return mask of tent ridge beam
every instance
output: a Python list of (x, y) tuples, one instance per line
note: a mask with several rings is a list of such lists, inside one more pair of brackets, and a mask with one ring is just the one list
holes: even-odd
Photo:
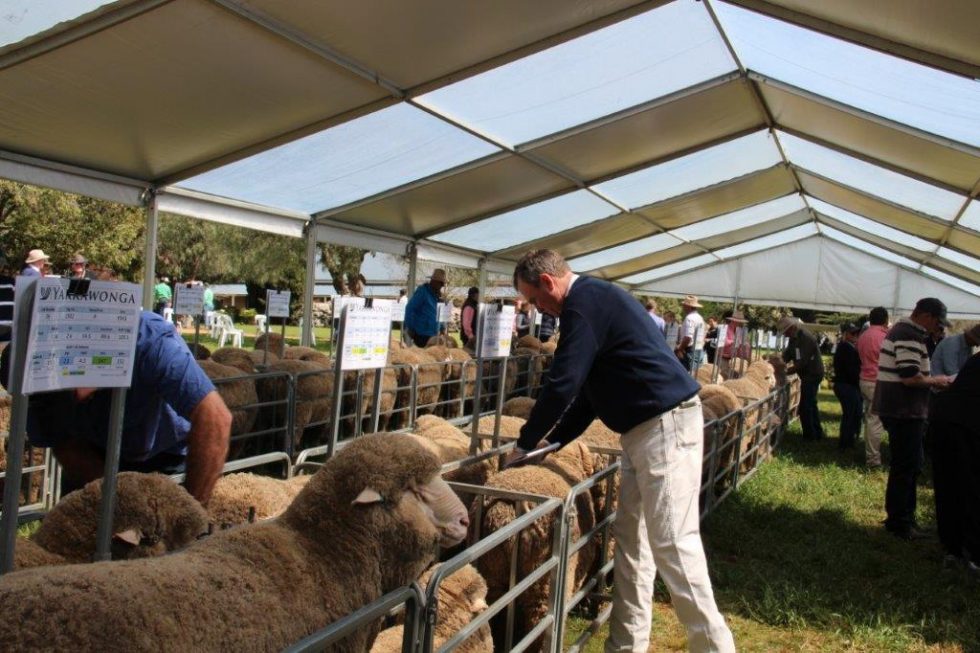
[(71, 164), (41, 158), (6, 150), (0, 150), (0, 159), (35, 167), (65, 173), (76, 176), (130, 186), (142, 189), (153, 187), (152, 182), (100, 171)]
[(900, 43), (863, 31), (836, 23), (761, 0), (722, 0), (730, 4), (735, 5), (754, 12), (865, 47), (946, 72), (973, 79), (980, 78), (980, 66), (935, 52)]
[(978, 179), (962, 205), (944, 233), (934, 251), (920, 262), (919, 270), (921, 271), (926, 264), (938, 257), (939, 250), (947, 245), (950, 237), (958, 225), (968, 209), (972, 201), (974, 201), (980, 193), (980, 179)]
[(396, 98), (384, 97), (340, 114), (332, 116), (304, 125), (290, 129), (265, 139), (199, 162), (179, 170), (169, 172), (155, 180), (155, 184), (162, 186), (176, 184), (187, 179), (273, 148), (285, 144), (391, 106), (397, 103)]
[(417, 179), (374, 194), (370, 196), (341, 205), (313, 213), (316, 218), (336, 216), (351, 210), (396, 196), (403, 193), (421, 188), (465, 172), (477, 169), (513, 156), (510, 152), (499, 151), (463, 164)]
[(515, 151), (524, 151), (533, 150), (592, 130), (672, 103), (725, 85), (744, 78), (740, 72), (733, 71), (676, 91), (591, 120), (515, 146)]
[[(944, 228), (952, 226), (952, 220), (944, 220), (940, 218), (897, 203), (893, 201), (856, 188), (836, 180), (832, 179), (796, 164), (790, 164), (795, 170), (831, 185), (851, 192), (886, 205), (891, 208), (930, 222)], [(828, 201), (814, 195), (812, 196), (823, 201)], [(867, 216), (862, 214), (863, 218), (874, 219)], [(906, 230), (896, 227), (892, 227), (902, 231)], [(844, 207), (837, 207), (852, 212)], [(832, 202), (826, 202), (835, 206)], [(881, 223), (880, 219), (875, 221)]]
[(551, 35), (534, 42), (461, 68), (455, 71), (421, 83), (408, 89), (406, 99), (415, 98), (460, 81), (579, 37), (628, 19), (667, 4), (671, 0), (643, 0), (633, 5), (599, 17), (590, 21)]
[(396, 99), (403, 99), (406, 95), (406, 91), (393, 82), (385, 78), (379, 73), (326, 45), (312, 41), (306, 35), (299, 33), (275, 19), (242, 5), (235, 0), (209, 0), (214, 4), (245, 20), (298, 46), (366, 81), (382, 88)]
[(81, 21), (64, 28), (57, 26), (34, 35), (23, 41), (13, 44), (9, 48), (0, 48), (0, 71), (4, 70), (73, 43), (88, 36), (107, 29), (170, 3), (175, 0), (135, 0), (106, 11), (95, 10), (91, 19)]
[(914, 127), (844, 103), (801, 88), (775, 78), (769, 77), (750, 69), (747, 73), (750, 79), (760, 84), (768, 85), (785, 92), (832, 108), (842, 112), (920, 139), (975, 157), (980, 157), (980, 148), (929, 132)]
[(777, 129), (793, 136), (839, 153), (916, 180), (959, 195), (964, 195), (970, 192), (966, 189), (955, 186), (926, 175), (887, 162), (875, 157), (826, 140), (798, 129), (782, 125), (777, 125)]

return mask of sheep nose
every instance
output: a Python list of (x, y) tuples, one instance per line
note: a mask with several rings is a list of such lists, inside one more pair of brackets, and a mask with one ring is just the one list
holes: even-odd
[(460, 516), (459, 521), (459, 525), (463, 527), (464, 529), (469, 527), (469, 520), (468, 515), (464, 513)]

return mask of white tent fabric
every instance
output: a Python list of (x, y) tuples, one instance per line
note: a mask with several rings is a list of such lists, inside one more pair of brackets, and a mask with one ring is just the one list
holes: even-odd
[[(980, 43), (971, 27), (980, 22), (980, 5), (970, 0), (945, 0), (941, 9), (915, 0), (874, 0), (858, 5), (841, 0), (618, 0), (458, 3), (442, 0), (407, 3), (279, 2), (275, 0), (80, 0), (76, 3), (12, 0), (0, 23), (0, 176), (135, 204), (155, 195), (159, 209), (300, 237), (314, 219), (319, 240), (503, 272), (529, 247), (556, 247), (580, 270), (642, 288), (707, 275), (725, 280), (725, 295), (826, 306), (863, 305), (863, 284), (909, 275), (920, 280), (896, 288), (944, 289), (964, 313), (980, 313)], [(751, 267), (793, 252), (818, 259), (795, 259), (803, 287)], [(821, 258), (857, 250), (869, 271), (833, 278)]]
[[(644, 293), (672, 295), (694, 294), (707, 299), (731, 301), (736, 297), (742, 302), (770, 305), (822, 308), (866, 313), (869, 307), (880, 305), (907, 315), (921, 297), (940, 297), (946, 303), (951, 317), (965, 319), (980, 319), (975, 296), (926, 277), (822, 236), (814, 236), (779, 247), (640, 285), (637, 290)], [(766, 288), (764, 297), (738, 291), (738, 288)], [(860, 277), (861, 283), (855, 283), (855, 277)]]

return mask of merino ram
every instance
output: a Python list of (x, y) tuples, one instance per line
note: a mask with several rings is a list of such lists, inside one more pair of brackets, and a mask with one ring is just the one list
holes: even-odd
[[(117, 478), (117, 495), (113, 524), (112, 556), (116, 560), (159, 556), (188, 545), (207, 530), (208, 520), (204, 508), (183, 488), (162, 474), (146, 474), (122, 471)], [(91, 562), (96, 548), (96, 535), (100, 513), (102, 480), (98, 479), (67, 495), (50, 511), (30, 539), (19, 538), (15, 550), (15, 568), (20, 569), (53, 564), (71, 564)]]
[[(6, 651), (63, 650), (143, 651), (241, 650), (278, 651), (414, 580), (432, 563), (440, 545), (451, 546), (465, 538), (467, 524), (466, 510), (440, 477), (438, 459), (412, 436), (385, 434), (358, 438), (327, 462), (279, 519), (219, 532), (173, 554), (158, 558), (65, 567), (46, 567), (21, 571), (0, 577), (0, 638)], [(378, 621), (356, 631), (327, 649), (334, 652), (362, 653), (370, 648), (381, 626)]]

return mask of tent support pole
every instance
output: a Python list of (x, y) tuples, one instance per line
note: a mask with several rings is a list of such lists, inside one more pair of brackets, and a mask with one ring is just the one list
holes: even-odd
[(158, 214), (156, 193), (151, 189), (146, 190), (143, 197), (146, 210), (146, 224), (144, 258), (143, 291), (143, 307), (148, 310), (153, 310), (154, 295), (153, 291), (156, 273), (155, 267), (156, 261), (158, 229)]
[(409, 247), (408, 253), (409, 263), (408, 270), (407, 289), (406, 289), (408, 298), (411, 298), (415, 291), (417, 284), (418, 253), (417, 248), (413, 242)]
[(316, 218), (314, 215), (306, 226), (306, 273), (303, 302), (305, 318), (302, 323), (301, 344), (308, 347), (312, 345), (313, 321), (313, 304), (316, 280), (317, 258), (317, 229)]

